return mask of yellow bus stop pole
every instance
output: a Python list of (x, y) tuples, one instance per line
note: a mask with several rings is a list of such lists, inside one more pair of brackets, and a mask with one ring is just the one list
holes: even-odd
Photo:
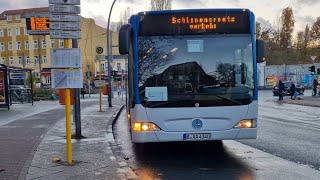
[[(99, 92), (100, 106), (100, 110), (98, 111), (102, 112), (102, 95), (101, 86), (100, 84), (99, 88)], [(101, 65), (101, 61), (99, 59), (99, 79), (101, 85), (101, 71), (102, 71)]]
[[(70, 98), (70, 89), (66, 89), (65, 91), (66, 95), (65, 97), (66, 111), (66, 131), (67, 149), (67, 163), (68, 165), (72, 165), (72, 151), (71, 134), (71, 120), (70, 116), (71, 114), (70, 105), (71, 107)], [(64, 48), (69, 48), (69, 41), (68, 39), (64, 39)]]

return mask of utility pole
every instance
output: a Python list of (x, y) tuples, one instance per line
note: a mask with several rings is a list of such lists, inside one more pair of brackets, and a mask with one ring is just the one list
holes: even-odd
[[(80, 100), (80, 90), (79, 88), (75, 88), (74, 91), (74, 111), (75, 127), (75, 132), (76, 130), (75, 137), (77, 139), (81, 139), (84, 137), (81, 134), (81, 117)], [(78, 43), (77, 39), (72, 39), (72, 48), (78, 48)]]
[[(107, 32), (107, 38), (108, 54), (109, 54), (108, 57), (108, 88), (109, 96), (108, 94), (109, 107), (112, 107), (112, 100), (111, 100), (113, 93), (111, 85), (112, 86), (111, 80), (112, 82), (111, 75), (111, 70), (112, 72), (111, 66), (111, 62), (113, 57), (112, 52), (112, 43), (110, 43), (110, 19), (113, 7), (116, 1), (117, 0), (114, 0), (111, 6), (108, 19)], [(112, 37), (111, 38), (112, 40)]]
[(40, 41), (40, 37), (38, 34), (38, 59), (39, 63), (38, 61), (39, 65), (40, 79), (40, 86), (42, 89), (42, 78), (41, 80), (42, 76), (42, 69), (41, 64), (42, 64), (41, 60), (41, 56)]

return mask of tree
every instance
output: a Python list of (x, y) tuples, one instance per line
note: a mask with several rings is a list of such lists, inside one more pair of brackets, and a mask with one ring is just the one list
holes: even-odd
[(314, 41), (319, 47), (320, 43), (320, 18), (319, 16), (312, 26), (311, 31), (311, 35), (312, 41)]
[[(163, 49), (169, 45), (175, 44), (169, 39), (163, 38), (160, 40), (154, 39), (148, 36), (144, 36), (146, 37), (140, 37), (139, 43), (138, 41), (139, 46), (138, 55), (138, 78), (139, 82), (143, 82), (147, 79), (151, 77), (157, 71), (170, 62), (173, 57), (173, 53), (166, 53)], [(161, 41), (161, 43), (158, 42)]]
[(297, 31), (297, 37), (296, 48), (299, 50), (303, 49), (304, 39), (304, 32), (303, 31), (299, 31), (298, 33)]
[(281, 49), (285, 49), (291, 44), (292, 40), (292, 35), (294, 28), (295, 21), (293, 11), (291, 7), (290, 6), (284, 9), (283, 9), (280, 21), (281, 22), (280, 35), (280, 47)]
[(162, 10), (171, 10), (172, 6), (172, 0), (151, 0), (151, 10), (159, 11)]
[(261, 30), (262, 32), (261, 25), (259, 22), (256, 22), (256, 36), (257, 40), (259, 38), (261, 38), (261, 32), (262, 34)]
[(305, 50), (307, 49), (310, 43), (311, 38), (311, 34), (310, 29), (308, 23), (305, 28), (304, 34), (303, 47)]
[(120, 13), (120, 19), (116, 26), (116, 31), (118, 32), (120, 29), (122, 25), (127, 24), (128, 24), (128, 22), (130, 18), (133, 13), (132, 9), (129, 7), (127, 7), (124, 11)]

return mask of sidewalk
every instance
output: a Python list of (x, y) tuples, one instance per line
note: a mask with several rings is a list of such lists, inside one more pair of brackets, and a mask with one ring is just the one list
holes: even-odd
[(286, 96), (285, 95), (284, 100), (280, 101), (274, 100), (275, 101), (283, 103), (293, 104), (305, 106), (320, 107), (320, 96), (298, 96), (302, 99), (301, 100), (297, 99), (296, 100), (292, 100), (291, 101), (290, 96)]
[[(112, 123), (113, 121), (119, 113), (125, 102), (116, 96), (113, 99), (113, 107), (109, 108), (106, 97), (103, 98), (103, 112), (99, 112), (99, 101), (92, 101), (91, 105), (81, 110), (82, 135), (86, 137), (85, 139), (77, 140), (72, 139), (73, 156), (74, 166), (66, 166), (66, 150), (65, 127), (65, 118), (58, 121), (46, 134), (38, 147), (29, 167), (25, 167), (27, 174), (26, 179), (30, 180), (35, 179), (44, 179), (48, 180), (53, 179), (106, 179), (110, 180), (117, 179), (134, 179), (135, 175), (126, 164), (118, 163), (111, 149), (116, 145), (113, 138), (112, 131)], [(53, 159), (59, 159), (55, 163)], [(72, 125), (73, 131), (74, 133), (74, 125)], [(19, 179), (24, 179), (24, 177), (20, 177)]]

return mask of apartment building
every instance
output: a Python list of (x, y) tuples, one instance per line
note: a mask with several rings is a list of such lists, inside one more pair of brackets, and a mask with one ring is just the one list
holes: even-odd
[[(42, 8), (21, 9), (15, 10), (9, 10), (5, 11), (0, 14), (0, 64), (5, 64), (10, 66), (30, 68), (34, 69), (34, 72), (39, 82), (41, 82), (45, 85), (51, 85), (51, 65), (50, 48), (64, 48), (64, 43), (63, 39), (50, 39), (50, 35), (30, 35), (27, 33), (25, 15), (31, 13), (48, 13), (48, 7), (44, 7)], [(95, 61), (95, 48), (98, 46), (106, 47), (106, 29), (96, 25), (94, 20), (82, 17), (81, 20), (81, 38), (78, 42), (79, 48), (81, 48), (82, 53), (83, 71), (84, 79), (86, 79), (86, 73), (91, 72), (92, 76), (90, 77), (93, 81), (95, 75), (97, 74), (96, 69), (97, 64)], [(113, 32), (112, 35), (113, 44), (118, 44), (117, 41), (118, 34)], [(118, 49), (113, 47), (113, 53), (117, 55), (118, 53)]]

